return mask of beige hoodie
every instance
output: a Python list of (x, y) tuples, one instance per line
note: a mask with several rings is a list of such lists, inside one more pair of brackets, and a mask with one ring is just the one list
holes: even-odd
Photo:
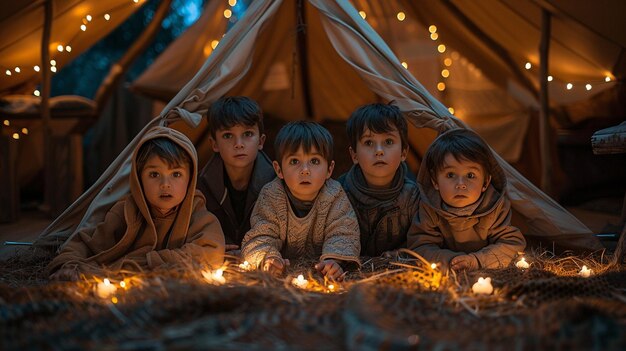
[[(155, 127), (146, 133), (132, 155), (132, 170), (129, 177), (130, 193), (115, 204), (107, 213), (104, 220), (94, 228), (85, 228), (74, 233), (62, 247), (59, 254), (46, 268), (52, 273), (67, 264), (76, 264), (79, 270), (86, 273), (94, 272), (103, 267), (111, 269), (132, 268), (147, 269), (154, 268), (166, 263), (177, 263), (191, 259), (217, 267), (223, 263), (224, 249), (224, 236), (218, 220), (215, 216), (206, 210), (204, 196), (196, 190), (197, 174), (197, 155), (194, 145), (185, 135), (173, 129), (165, 127)], [(146, 141), (162, 137), (168, 138), (188, 152), (192, 161), (187, 194), (175, 212), (164, 217), (156, 217), (152, 215), (141, 185), (136, 166), (137, 152)], [(169, 240), (163, 242), (169, 231)]]

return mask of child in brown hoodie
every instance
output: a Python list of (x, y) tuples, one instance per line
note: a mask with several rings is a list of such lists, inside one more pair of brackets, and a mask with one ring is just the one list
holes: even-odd
[(409, 248), (430, 261), (455, 270), (504, 267), (510, 263), (518, 251), (523, 251), (525, 247), (525, 240), (520, 231), (510, 224), (511, 217), (510, 202), (506, 195), (506, 177), (489, 147), (475, 132), (465, 129), (455, 129), (442, 134), (431, 145), (425, 155), (418, 177), (418, 184), (420, 188), (420, 202), (418, 214), (407, 234), (407, 244)]
[(164, 264), (192, 260), (214, 266), (223, 264), (224, 246), (224, 236), (217, 218), (206, 210), (204, 196), (196, 189), (197, 157), (195, 147), (185, 135), (171, 128), (155, 127), (145, 134), (132, 156), (132, 170), (129, 177), (130, 193), (111, 208), (103, 221), (94, 228), (86, 228), (74, 233), (62, 247), (59, 254), (47, 267), (52, 279), (77, 280), (81, 274), (97, 274), (101, 268), (142, 270), (155, 268)]

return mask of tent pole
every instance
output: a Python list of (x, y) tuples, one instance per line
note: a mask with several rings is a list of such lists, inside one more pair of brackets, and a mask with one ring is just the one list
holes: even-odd
[(163, 0), (159, 5), (151, 21), (148, 26), (134, 43), (118, 61), (112, 66), (107, 75), (97, 90), (94, 100), (95, 100), (98, 116), (103, 109), (106, 102), (111, 95), (114, 89), (135, 60), (149, 45), (153, 41), (160, 29), (162, 23), (169, 11), (170, 6), (173, 0)]
[(314, 116), (311, 99), (308, 69), (307, 36), (306, 38), (306, 18), (305, 5), (303, 0), (297, 0), (296, 15), (297, 22), (296, 27), (297, 43), (298, 61), (302, 85), (305, 108), (306, 119), (313, 120)]
[(551, 176), (553, 169), (550, 154), (550, 135), (548, 85), (547, 79), (549, 62), (548, 62), (551, 31), (551, 13), (547, 10), (542, 8), (542, 19), (540, 49), (539, 80), (540, 84), (540, 141), (541, 169), (541, 188), (545, 193), (550, 195), (552, 192)]
[(44, 0), (44, 22), (41, 46), (41, 65), (42, 79), (40, 111), (42, 117), (44, 164), (44, 200), (43, 207), (45, 212), (50, 212), (53, 208), (52, 203), (54, 196), (54, 174), (52, 174), (52, 161), (53, 153), (51, 142), (52, 138), (51, 131), (51, 116), (49, 103), (51, 86), (50, 59), (49, 45), (50, 41), (53, 12), (53, 0)]

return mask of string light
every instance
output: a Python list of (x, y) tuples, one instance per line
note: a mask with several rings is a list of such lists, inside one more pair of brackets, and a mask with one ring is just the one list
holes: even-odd
[(11, 71), (7, 69), (5, 72), (5, 73), (7, 76), (11, 76), (12, 74), (12, 72)]
[(607, 76), (605, 78), (605, 82), (610, 82), (611, 81), (611, 77)]
[(223, 13), (224, 17), (228, 19), (231, 18), (232, 15), (232, 11), (229, 9), (225, 9)]
[(444, 44), (440, 44), (437, 49), (439, 53), (444, 53), (446, 50), (446, 46)]
[(64, 51), (64, 49), (63, 45), (58, 45), (57, 47), (57, 51), (62, 52)]
[(34, 66), (34, 71), (39, 72), (40, 71), (40, 67), (37, 65)]
[(15, 69), (14, 69), (16, 73), (20, 73), (21, 71), (19, 67), (15, 67)]
[(90, 21), (91, 23), (92, 17), (91, 15), (87, 15), (86, 18), (86, 19), (89, 23)]
[(434, 33), (437, 32), (437, 27), (434, 25), (430, 25), (429, 27), (429, 31), (430, 33)]
[(40, 95), (40, 91), (36, 89), (35, 91), (34, 89), (33, 95), (39, 97)]
[(406, 17), (406, 16), (404, 12), (401, 11), (397, 13), (397, 18), (399, 21), (403, 21)]
[(71, 52), (72, 51), (72, 47), (68, 45), (65, 47), (65, 49), (67, 52)]
[(567, 83), (566, 88), (568, 89), (566, 90), (571, 90), (573, 88), (573, 84), (571, 83)]
[(10, 126), (10, 121), (8, 120), (4, 120), (3, 124), (6, 126)]
[(592, 85), (590, 84), (586, 84), (585, 87), (587, 91), (591, 90), (592, 89)]
[(82, 31), (86, 31), (87, 28), (85, 24), (82, 24), (80, 27), (80, 28)]
[(547, 78), (548, 83), (549, 82), (553, 81), (553, 76), (549, 75)]
[(28, 135), (29, 132), (27, 128), (22, 128), (21, 131), (24, 135)]
[(532, 64), (530, 62), (526, 62), (525, 67), (525, 69), (529, 70), (530, 68), (531, 70)]
[(360, 16), (364, 19), (367, 17), (366, 13), (363, 11), (359, 11)]
[(402, 63), (401, 61), (401, 65), (406, 69), (408, 69), (408, 64), (407, 63), (403, 61)]
[(438, 39), (438, 35), (435, 31), (435, 33), (431, 33), (430, 36), (431, 40), (435, 41), (436, 40)]
[(437, 85), (437, 89), (440, 91), (444, 91), (446, 88), (446, 87), (445, 83), (441, 82), (440, 81)]
[(109, 15), (108, 13), (104, 15), (104, 19), (107, 21), (109, 21), (111, 17), (110, 14)]
[(17, 140), (21, 138), (20, 137), (18, 133), (13, 133), (12, 137)]
[[(454, 114), (455, 111), (453, 107), (449, 107), (448, 110), (450, 113), (450, 114)], [(431, 267), (434, 269), (436, 266), (433, 262), (433, 265), (435, 265), (435, 267)]]
[(50, 70), (55, 73), (57, 72), (57, 70), (56, 66), (52, 66), (51, 68), (50, 66)]
[(448, 69), (443, 69), (441, 72), (442, 77), (447, 78), (449, 77), (450, 73)]
[(451, 58), (448, 58), (444, 59), (444, 64), (446, 67), (450, 67), (452, 64), (452, 60)]
[(51, 61), (50, 59), (50, 63), (52, 66), (56, 66), (57, 63), (56, 60), (52, 59)]
[(232, 7), (236, 6), (237, 2), (237, 0), (229, 0), (228, 3), (231, 7)]

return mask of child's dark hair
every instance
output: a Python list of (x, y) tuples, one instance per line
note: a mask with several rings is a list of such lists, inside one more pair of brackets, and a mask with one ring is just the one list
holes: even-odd
[(210, 107), (207, 116), (210, 135), (214, 138), (218, 130), (230, 128), (238, 124), (241, 124), (250, 127), (258, 126), (260, 134), (264, 134), (262, 110), (256, 101), (244, 96), (234, 96), (232, 97), (223, 97), (214, 102)]
[(328, 130), (316, 122), (306, 121), (295, 121), (287, 124), (280, 129), (275, 139), (275, 146), (276, 160), (280, 163), (285, 155), (293, 154), (302, 146), (305, 153), (310, 153), (314, 146), (320, 154), (329, 162), (333, 160), (333, 140)]
[(405, 149), (408, 147), (408, 128), (406, 120), (397, 106), (390, 104), (375, 103), (364, 105), (356, 109), (351, 115), (347, 122), (346, 128), (351, 147), (356, 151), (356, 146), (367, 127), (372, 133), (385, 133), (392, 132), (394, 128), (398, 130), (401, 138), (402, 148)]
[[(159, 138), (155, 138), (147, 141), (139, 148), (136, 158), (137, 173), (141, 173), (146, 163), (151, 156), (156, 155), (166, 162), (171, 167), (186, 166), (193, 167), (193, 163), (190, 154), (180, 146), (168, 138), (161, 137)], [(196, 170), (190, 169), (190, 173)]]
[(445, 157), (450, 153), (457, 161), (466, 160), (480, 164), (488, 176), (492, 174), (492, 165), (490, 161), (493, 156), (489, 147), (485, 141), (476, 133), (467, 129), (454, 129), (444, 133), (434, 140), (428, 149), (424, 156), (424, 161), (428, 170), (431, 179), (435, 179), (438, 171), (443, 168)]

